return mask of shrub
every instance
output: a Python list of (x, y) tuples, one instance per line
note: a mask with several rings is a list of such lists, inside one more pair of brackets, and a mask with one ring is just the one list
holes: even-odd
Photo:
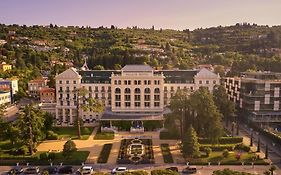
[(213, 150), (209, 147), (205, 147), (204, 149), (204, 153), (205, 152), (208, 157), (209, 155), (212, 151)]
[(160, 139), (167, 140), (175, 140), (180, 139), (180, 134), (177, 132), (163, 131), (161, 131), (160, 134)]
[(235, 150), (242, 150), (246, 152), (248, 152), (252, 149), (250, 147), (242, 143), (240, 144), (239, 144), (235, 146)]
[(110, 155), (111, 147), (112, 149), (112, 144), (105, 144), (102, 149), (102, 151), (101, 151), (97, 161), (97, 163), (107, 163), (109, 155)]
[(76, 145), (72, 140), (68, 140), (64, 145), (63, 152), (63, 154), (67, 156), (68, 155), (72, 153), (77, 150)]
[(170, 151), (169, 145), (167, 144), (161, 144), (161, 149), (164, 160), (164, 163), (174, 163), (172, 155)]
[(213, 151), (222, 151), (226, 149), (229, 151), (233, 151), (235, 146), (236, 145), (201, 145), (200, 147), (200, 151), (204, 151), (206, 147), (210, 147), (212, 150)]
[(222, 151), (224, 152), (222, 153), (223, 157), (227, 158), (229, 155), (229, 151), (226, 149)]
[[(218, 139), (218, 143), (221, 144), (237, 144), (242, 142), (243, 141), (243, 137), (222, 137)], [(212, 144), (214, 143), (211, 139), (207, 138), (199, 138), (198, 140), (200, 144)]]
[(21, 146), (17, 151), (17, 154), (22, 155), (27, 155), (29, 152), (29, 148), (26, 146), (25, 145)]
[(57, 140), (59, 138), (58, 134), (53, 131), (49, 130), (48, 132), (47, 130), (47, 137), (45, 137), (49, 140)]
[(178, 175), (179, 173), (174, 171), (168, 170), (152, 170), (151, 173), (151, 175)]
[(49, 155), (49, 159), (54, 160), (56, 156), (54, 155), (57, 155), (53, 152), (50, 152)]
[(40, 160), (48, 160), (49, 154), (46, 152), (42, 153), (40, 155)]
[(143, 121), (143, 125), (146, 131), (153, 131), (154, 130), (162, 127), (162, 123), (159, 121)]

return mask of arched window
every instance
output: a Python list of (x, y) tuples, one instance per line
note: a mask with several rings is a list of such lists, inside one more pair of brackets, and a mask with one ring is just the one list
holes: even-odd
[(145, 90), (145, 93), (150, 93), (150, 89), (149, 88), (145, 88), (144, 92)]
[(160, 93), (160, 89), (159, 88), (155, 88), (154, 91), (154, 93)]
[(121, 92), (120, 88), (116, 88), (115, 91), (115, 93), (121, 93)]
[(135, 88), (135, 93), (138, 94), (141, 92), (139, 88)]
[(125, 93), (127, 93), (127, 94), (131, 92), (130, 89), (131, 88), (125, 88)]

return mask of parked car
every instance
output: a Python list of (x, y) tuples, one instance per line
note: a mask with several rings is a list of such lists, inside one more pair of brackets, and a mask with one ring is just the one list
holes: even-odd
[(173, 171), (178, 172), (178, 168), (176, 167), (170, 167), (166, 168), (166, 170), (170, 170)]
[(39, 174), (40, 170), (39, 171), (39, 167), (29, 167), (24, 170), (24, 174)]
[(50, 174), (57, 174), (58, 172), (58, 168), (55, 166), (50, 166), (48, 167), (42, 170), (44, 171), (42, 172), (46, 171)]
[(79, 171), (81, 175), (90, 175), (94, 173), (94, 170), (92, 166), (83, 166), (77, 170)]
[(60, 168), (58, 172), (60, 174), (71, 174), (75, 171), (74, 170), (72, 166), (64, 166)]
[(17, 174), (15, 175), (23, 173), (24, 169), (20, 167), (16, 166), (17, 167), (14, 167), (10, 170), (8, 170), (10, 171), (6, 174), (11, 175)]
[(184, 174), (193, 174), (197, 172), (197, 168), (193, 166), (189, 166), (185, 168), (182, 170), (183, 175)]
[(111, 174), (123, 173), (128, 171), (127, 167), (118, 167), (114, 168), (111, 172)]

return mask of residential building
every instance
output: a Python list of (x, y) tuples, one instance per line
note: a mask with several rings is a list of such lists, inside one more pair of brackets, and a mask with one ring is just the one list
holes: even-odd
[(28, 82), (28, 93), (31, 97), (38, 98), (40, 97), (40, 90), (45, 87), (47, 87), (47, 85), (48, 79), (42, 78), (38, 79), (32, 80)]
[(42, 87), (40, 90), (40, 102), (43, 103), (54, 103), (55, 101), (55, 89), (53, 88), (46, 87)]
[(243, 72), (240, 77), (228, 77), (224, 79), (224, 85), (227, 91), (229, 99), (235, 102), (239, 108), (243, 109), (245, 114), (247, 118), (253, 122), (263, 123), (274, 122), (281, 122), (281, 105), (280, 107), (281, 99), (280, 93), (281, 85), (281, 73), (265, 72)]
[(0, 107), (2, 105), (6, 105), (11, 103), (11, 93), (10, 92), (6, 92), (0, 91)]
[(7, 62), (2, 62), (0, 65), (1, 72), (2, 71), (4, 71), (2, 72), (7, 71), (12, 69), (12, 65), (5, 63)]
[[(83, 88), (87, 90), (86, 98), (94, 98), (102, 102), (106, 108), (104, 112), (100, 114), (92, 112), (81, 111), (81, 116), (84, 121), (102, 120), (103, 121), (120, 121), (125, 120), (140, 123), (146, 120), (152, 120), (163, 121), (163, 114), (168, 113), (169, 111), (168, 106), (170, 102), (170, 98), (180, 89), (184, 89), (194, 91), (203, 86), (212, 91), (214, 86), (220, 83), (220, 76), (206, 69), (196, 70), (155, 70), (147, 65), (128, 65), (119, 70), (86, 70), (84, 66), (82, 71), (74, 68), (69, 69), (56, 76), (56, 117), (59, 124), (73, 124), (77, 111), (76, 112), (77, 102), (77, 90)], [(81, 103), (87, 103), (81, 99)]]
[[(14, 96), (18, 91), (18, 79), (14, 78), (10, 78), (12, 79), (0, 79), (0, 92), (2, 93), (1, 97), (2, 95), (2, 99), (3, 101), (4, 99), (5, 103), (10, 103), (14, 102)], [(7, 99), (7, 98), (9, 98), (8, 102)]]

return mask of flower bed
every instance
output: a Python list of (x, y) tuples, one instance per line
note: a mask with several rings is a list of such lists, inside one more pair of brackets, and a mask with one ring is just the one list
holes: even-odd
[(169, 144), (161, 144), (161, 149), (164, 161), (164, 163), (174, 163), (174, 161), (172, 155), (170, 151)]
[(97, 161), (97, 163), (107, 163), (110, 153), (112, 146), (112, 144), (105, 144), (103, 147), (102, 151), (101, 151)]

